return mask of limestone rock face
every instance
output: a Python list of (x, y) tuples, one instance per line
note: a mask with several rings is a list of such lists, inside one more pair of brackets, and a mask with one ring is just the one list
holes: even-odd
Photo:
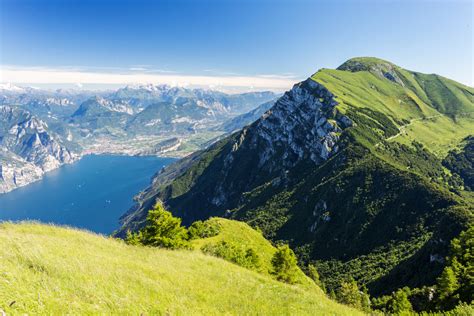
[(40, 179), (43, 173), (57, 168), (63, 164), (68, 163), (73, 163), (79, 156), (67, 148), (60, 136), (48, 130), (48, 125), (43, 121), (24, 110), (9, 106), (0, 106), (0, 144), (1, 148), (0, 159), (0, 193), (6, 192)]
[[(308, 158), (317, 163), (328, 159), (332, 151), (337, 152), (338, 133), (342, 131), (334, 117), (333, 111), (337, 103), (331, 93), (323, 86), (309, 79), (296, 85), (276, 102), (274, 106), (259, 119), (254, 127), (255, 131), (250, 142), (250, 148), (254, 147), (261, 142), (265, 143), (264, 149), (259, 155), (259, 166), (264, 166), (272, 157), (272, 168), (280, 159), (281, 164), (288, 167), (292, 167), (300, 160)], [(277, 153), (281, 153), (278, 158), (274, 157)]]
[(286, 171), (302, 161), (310, 161), (315, 165), (320, 164), (338, 150), (339, 135), (345, 127), (350, 126), (350, 119), (341, 115), (336, 115), (335, 107), (337, 104), (332, 93), (323, 86), (310, 78), (297, 84), (289, 91), (279, 98), (272, 108), (266, 112), (253, 124), (243, 129), (235, 139), (231, 151), (224, 157), (224, 167), (215, 187), (213, 196), (209, 199), (212, 205), (221, 206), (231, 199), (232, 192), (227, 188), (240, 186), (228, 181), (236, 177), (232, 172), (237, 172), (236, 164), (245, 157), (252, 157), (252, 161), (256, 162), (256, 168), (265, 174), (277, 176), (279, 180), (284, 182)]

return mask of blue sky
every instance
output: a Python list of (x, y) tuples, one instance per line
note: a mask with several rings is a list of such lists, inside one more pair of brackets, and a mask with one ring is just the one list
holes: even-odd
[(80, 83), (119, 84), (125, 81), (166, 81), (182, 83), (224, 86), (239, 86), (243, 89), (284, 89), (292, 83), (305, 78), (320, 68), (334, 68), (349, 58), (357, 56), (374, 56), (389, 60), (403, 67), (417, 71), (440, 74), (473, 86), (473, 1), (354, 1), (233, 1), (229, 0), (213, 1), (172, 1), (74, 0), (52, 1), (0, 0), (0, 61), (2, 72), (0, 80), (4, 82), (56, 84), (76, 82)]

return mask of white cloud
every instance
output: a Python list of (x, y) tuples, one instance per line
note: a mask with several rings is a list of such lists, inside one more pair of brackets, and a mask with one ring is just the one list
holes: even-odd
[(129, 68), (129, 70), (134, 71), (146, 71), (147, 69), (148, 68), (140, 67), (133, 67)]
[(227, 88), (242, 90), (267, 89), (277, 91), (282, 91), (289, 88), (298, 81), (296, 78), (290, 78), (286, 76), (271, 75), (273, 76), (215, 75), (200, 76), (198, 75), (186, 75), (167, 73), (132, 72), (123, 70), (111, 72), (106, 70), (96, 71), (84, 70), (73, 68), (64, 68), (60, 69), (32, 67), (34, 68), (14, 66), (1, 66), (0, 71), (0, 82), (7, 82), (19, 84), (97, 84), (118, 84), (122, 85), (133, 84), (145, 84), (149, 83), (158, 84), (166, 84), (180, 86), (221, 87), (223, 91)]

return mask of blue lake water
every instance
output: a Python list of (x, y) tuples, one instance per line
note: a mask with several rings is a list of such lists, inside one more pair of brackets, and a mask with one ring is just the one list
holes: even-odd
[(77, 227), (87, 229), (98, 233), (109, 234), (119, 227), (119, 217), (127, 211), (133, 204), (133, 197), (141, 190), (145, 189), (150, 183), (152, 176), (164, 166), (174, 160), (170, 158), (148, 157), (137, 157), (110, 155), (90, 155), (73, 164), (64, 166), (45, 175), (43, 179), (39, 181), (5, 194), (0, 194), (0, 220), (36, 220), (46, 223), (52, 223)]

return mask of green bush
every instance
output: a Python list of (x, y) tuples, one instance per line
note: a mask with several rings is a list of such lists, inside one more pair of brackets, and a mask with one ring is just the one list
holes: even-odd
[(208, 244), (204, 245), (201, 249), (204, 253), (218, 257), (236, 264), (243, 267), (253, 270), (259, 270), (261, 267), (261, 262), (260, 258), (256, 252), (253, 248), (247, 248), (240, 246), (225, 241), (221, 241), (215, 244)]
[(273, 269), (271, 272), (275, 276), (277, 280), (292, 284), (296, 282), (298, 269), (297, 264), (297, 260), (294, 252), (290, 249), (288, 245), (284, 245), (277, 248), (277, 250), (273, 256), (271, 261)]
[(218, 223), (216, 222), (212, 222), (209, 220), (205, 221), (199, 221), (193, 222), (191, 226), (188, 229), (189, 239), (193, 239), (206, 238), (212, 237), (218, 235), (220, 231), (220, 227)]

